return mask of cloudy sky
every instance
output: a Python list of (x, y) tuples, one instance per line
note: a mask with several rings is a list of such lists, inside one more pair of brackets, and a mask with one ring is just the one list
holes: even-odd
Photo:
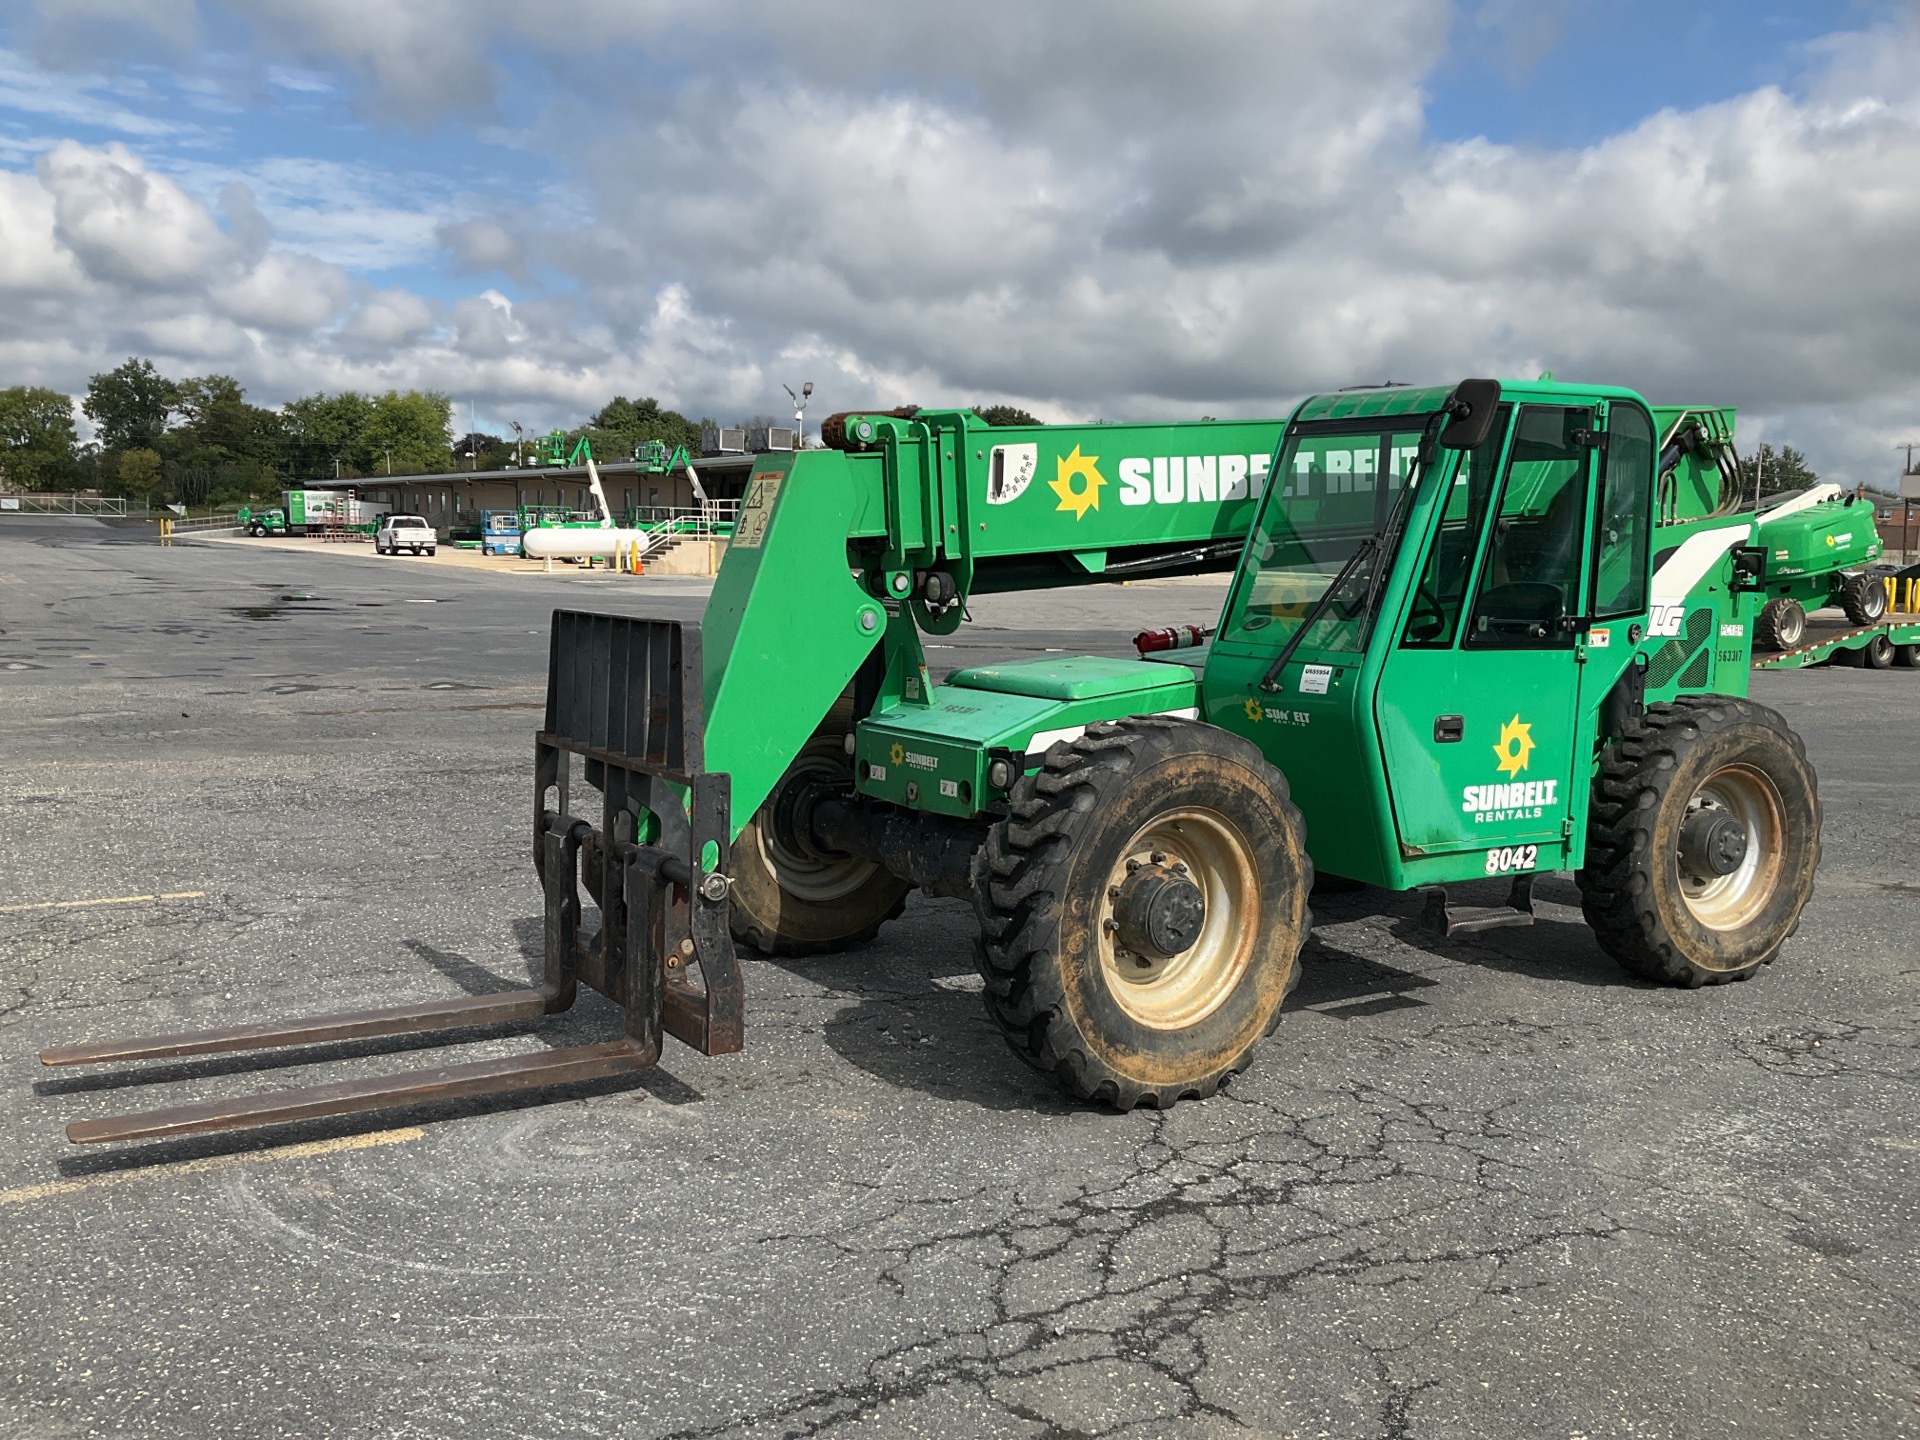
[(1540, 373), (1637, 386), (1654, 399), (1737, 403), (1743, 439), (1798, 443), (1830, 479), (1891, 481), (1896, 442), (1920, 438), (1920, 0), (1160, 0), (974, 0), (966, 5), (811, 0), (0, 0), (0, 381), (82, 389), (87, 375), (137, 352), (171, 373), (233, 372), (266, 404), (318, 389), (432, 386), (475, 406), (483, 429), (576, 423), (613, 393), (651, 394), (698, 416), (778, 411), (784, 383), (816, 382), (815, 414), (860, 405), (1015, 400), (1052, 419), (1278, 414), (1305, 392), (1355, 383)]

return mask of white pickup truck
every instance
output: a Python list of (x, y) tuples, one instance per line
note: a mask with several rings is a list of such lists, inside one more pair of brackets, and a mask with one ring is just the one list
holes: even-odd
[(430, 556), (436, 553), (437, 533), (422, 517), (400, 514), (386, 516), (375, 533), (374, 546), (376, 554), (396, 555), (403, 547), (416, 556), (423, 552)]

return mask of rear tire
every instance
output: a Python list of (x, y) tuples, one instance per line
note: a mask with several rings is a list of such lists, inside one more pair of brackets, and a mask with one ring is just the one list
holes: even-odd
[(1754, 643), (1756, 648), (1768, 650), (1789, 651), (1797, 647), (1804, 635), (1806, 626), (1806, 611), (1799, 601), (1785, 596), (1768, 602), (1759, 613), (1754, 625)]
[[(1157, 716), (1091, 725), (1080, 739), (1051, 746), (1043, 769), (1015, 783), (1009, 818), (994, 826), (974, 865), (981, 930), (976, 957), (986, 983), (986, 1008), (1016, 1053), (1074, 1095), (1126, 1109), (1207, 1097), (1250, 1062), (1254, 1048), (1275, 1027), (1312, 922), (1307, 902), (1314, 879), (1299, 811), (1290, 803), (1285, 779), (1250, 742), (1215, 727)], [(1159, 928), (1166, 915), (1182, 916), (1171, 929)]]
[(1902, 668), (1920, 668), (1920, 644), (1905, 644), (1893, 647), (1893, 663)]
[(1842, 586), (1840, 603), (1849, 620), (1856, 625), (1868, 625), (1878, 622), (1887, 612), (1888, 600), (1885, 584), (1878, 576), (1863, 574), (1851, 578)]
[(732, 932), (736, 940), (766, 955), (794, 957), (837, 952), (871, 942), (883, 924), (901, 914), (912, 884), (873, 862), (862, 860), (822, 860), (782, 833), (778, 816), (781, 793), (788, 785), (814, 783), (852, 792), (851, 762), (844, 752), (843, 737), (852, 725), (851, 707), (843, 700), (807, 744), (733, 846)]
[[(1629, 971), (1648, 979), (1692, 987), (1743, 979), (1774, 958), (1795, 929), (1812, 889), (1820, 851), (1820, 811), (1815, 778), (1799, 738), (1776, 712), (1746, 700), (1703, 694), (1651, 706), (1636, 729), (1608, 744), (1595, 785), (1586, 866), (1576, 874), (1586, 917), (1600, 944)], [(1722, 810), (1741, 822), (1747, 837), (1744, 855), (1732, 872), (1717, 875), (1682, 854), (1682, 828), (1692, 815)]]
[(1867, 669), (1882, 670), (1890, 668), (1894, 662), (1894, 648), (1888, 636), (1883, 633), (1874, 636), (1861, 651), (1861, 664)]

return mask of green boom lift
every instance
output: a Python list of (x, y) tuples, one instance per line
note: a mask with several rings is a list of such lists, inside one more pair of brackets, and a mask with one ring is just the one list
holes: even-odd
[[(1573, 870), (1596, 938), (1633, 974), (1690, 987), (1745, 978), (1779, 954), (1807, 901), (1819, 853), (1820, 804), (1801, 742), (1777, 714), (1746, 699), (1754, 602), (1766, 587), (1766, 550), (1724, 469), (1732, 412), (1652, 407), (1628, 389), (1470, 380), (1450, 388), (1389, 388), (1312, 397), (1284, 424), (988, 428), (967, 411), (833, 417), (820, 450), (757, 457), (732, 545), (700, 624), (561, 612), (554, 616), (546, 718), (536, 743), (534, 855), (546, 896), (546, 983), (524, 991), (233, 1031), (68, 1047), (42, 1057), (61, 1065), (458, 1027), (563, 1009), (583, 982), (625, 1006), (627, 1032), (606, 1044), (70, 1126), (76, 1142), (182, 1133), (551, 1084), (655, 1065), (668, 1032), (710, 1054), (742, 1045), (744, 1001), (735, 941), (769, 954), (833, 951), (871, 938), (916, 887), (974, 902), (987, 1009), (1015, 1052), (1078, 1096), (1126, 1107), (1208, 1095), (1251, 1059), (1295, 978), (1315, 871), (1425, 896), (1425, 919), (1443, 934), (1531, 921), (1534, 876)], [(921, 638), (958, 629), (971, 596), (1215, 569), (1236, 571), (1210, 646), (1135, 660), (1049, 657), (931, 675)], [(1505, 878), (1505, 905), (1452, 905), (1448, 886)], [(1662, 465), (1663, 440), (1690, 416), (1708, 419), (1706, 438)], [(587, 935), (583, 885), (601, 919)]]

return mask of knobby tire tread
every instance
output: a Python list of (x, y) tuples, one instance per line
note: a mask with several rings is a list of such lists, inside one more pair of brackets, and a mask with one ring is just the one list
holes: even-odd
[[(1804, 762), (1805, 742), (1775, 711), (1745, 699), (1716, 695), (1688, 695), (1650, 706), (1635, 727), (1606, 746), (1591, 802), (1586, 863), (1576, 875), (1584, 916), (1600, 944), (1629, 972), (1657, 983), (1693, 987), (1744, 980), (1773, 960), (1799, 926), (1798, 915), (1777, 947), (1749, 968), (1719, 974), (1692, 965), (1679, 953), (1658, 913), (1650, 872), (1653, 828), (1685, 749), (1707, 733), (1744, 722), (1762, 724), (1787, 741)], [(1817, 871), (1819, 841), (1816, 829), (1814, 867)]]
[[(993, 827), (975, 860), (974, 883), (981, 926), (975, 945), (976, 964), (984, 980), (986, 1009), (1017, 1056), (1076, 1096), (1118, 1108), (1165, 1108), (1183, 1099), (1207, 1099), (1250, 1063), (1255, 1047), (1278, 1026), (1284, 1005), (1276, 1005), (1260, 1035), (1224, 1066), (1195, 1084), (1158, 1089), (1133, 1082), (1089, 1055), (1061, 1018), (1064, 996), (1051, 949), (1056, 931), (1056, 914), (1071, 857), (1094, 824), (1103, 789), (1121, 784), (1130, 772), (1188, 748), (1200, 734), (1223, 752), (1273, 770), (1281, 813), (1297, 833), (1304, 833), (1304, 818), (1291, 801), (1286, 780), (1250, 742), (1220, 729), (1151, 715), (1092, 725), (1077, 740), (1056, 742), (1047, 752), (1042, 768), (1015, 783), (1007, 821)], [(1314, 869), (1302, 845), (1303, 884), (1310, 892)], [(1301, 961), (1296, 951), (1286, 993), (1298, 985)], [(1301, 931), (1301, 950), (1312, 929), (1310, 908)]]

